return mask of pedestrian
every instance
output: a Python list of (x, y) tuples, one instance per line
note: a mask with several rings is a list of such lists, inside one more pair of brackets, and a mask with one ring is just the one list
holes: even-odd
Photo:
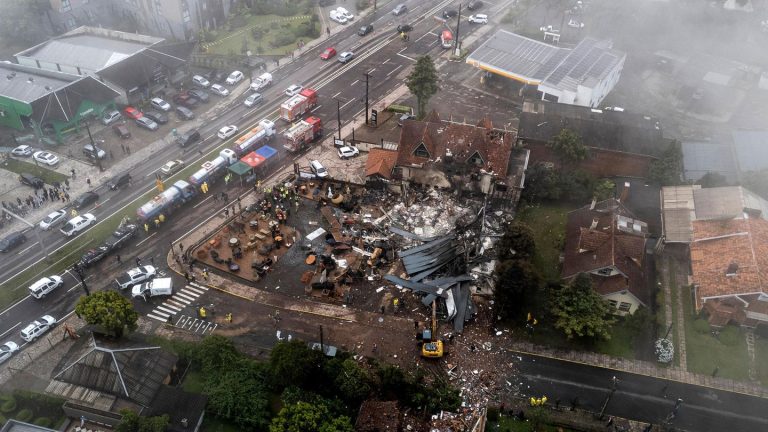
[(149, 229), (149, 227), (147, 223), (144, 223), (144, 227), (145, 233), (148, 233)]
[(664, 398), (668, 397), (667, 396), (668, 386), (668, 384), (665, 384), (662, 389), (662, 393)]
[(206, 282), (208, 282), (209, 278), (208, 268), (204, 268), (202, 272), (203, 277)]
[(154, 222), (156, 229), (159, 228), (160, 224), (160, 222), (158, 218), (156, 218), (155, 217)]
[(417, 330), (418, 330), (419, 324), (420, 323), (416, 320), (414, 320), (414, 329)]
[(374, 343), (372, 348), (372, 352), (375, 353), (377, 352), (378, 348), (377, 344), (375, 343)]
[(141, 258), (137, 256), (135, 259), (136, 265), (137, 266), (141, 266)]
[(326, 27), (326, 32), (328, 37), (330, 37), (331, 31), (330, 27)]
[(203, 151), (200, 149), (198, 149), (198, 152), (200, 156), (203, 156)]
[(155, 266), (154, 265), (154, 257), (152, 256), (151, 255), (150, 260), (151, 265)]
[(71, 175), (72, 179), (76, 179), (76, 173), (75, 169), (71, 169)]
[(385, 313), (385, 307), (383, 304), (380, 308), (380, 313), (383, 314)]
[(226, 320), (229, 324), (230, 323), (232, 322), (232, 314), (231, 312), (226, 314)]
[(186, 270), (184, 273), (184, 277), (187, 283), (191, 282), (190, 281), (190, 276), (188, 272)]
[(89, 177), (87, 177), (86, 180), (86, 182), (89, 188), (91, 187), (91, 181)]
[(110, 159), (113, 160), (114, 158), (113, 152), (110, 148), (109, 153)]
[(67, 202), (71, 201), (70, 200), (70, 195), (66, 192), (64, 192), (64, 197)]
[(116, 255), (116, 261), (119, 265), (121, 262), (121, 257), (118, 253), (118, 255)]
[(126, 152), (129, 156), (131, 153), (130, 147), (126, 145)]
[(22, 202), (20, 198), (18, 197), (16, 198), (18, 206), (20, 207), (22, 206)]
[(121, 143), (121, 149), (124, 154), (126, 153), (125, 146), (125, 145)]
[(224, 214), (225, 218), (228, 217), (229, 213), (229, 209), (227, 208), (224, 209)]
[(180, 253), (181, 252), (183, 252), (183, 245), (180, 241), (179, 246)]

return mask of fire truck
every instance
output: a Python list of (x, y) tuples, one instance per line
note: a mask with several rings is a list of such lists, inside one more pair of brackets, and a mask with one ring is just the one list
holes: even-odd
[(453, 36), (451, 31), (447, 29), (443, 30), (440, 36), (440, 40), (441, 46), (445, 49), (449, 49), (453, 47)]
[(291, 152), (296, 152), (301, 150), (316, 139), (322, 135), (322, 121), (318, 117), (310, 116), (305, 120), (301, 120), (290, 128), (284, 133), (285, 141), (284, 147)]
[(297, 119), (300, 119), (304, 114), (308, 112), (317, 105), (318, 99), (316, 90), (308, 88), (302, 90), (299, 94), (292, 97), (280, 106), (280, 117), (288, 122), (292, 122)]

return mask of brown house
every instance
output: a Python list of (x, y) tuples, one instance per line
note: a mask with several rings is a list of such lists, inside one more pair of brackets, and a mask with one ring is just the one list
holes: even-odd
[(632, 214), (622, 203), (615, 199), (609, 199), (598, 203), (594, 203), (568, 213), (566, 228), (566, 238), (562, 278), (569, 281), (580, 273), (586, 273), (590, 275), (595, 290), (620, 314), (634, 313), (639, 306), (647, 306), (650, 302), (650, 291), (647, 285), (645, 267), (645, 248), (648, 231), (647, 224), (634, 218)]
[(583, 142), (589, 148), (589, 155), (587, 159), (579, 163), (579, 167), (598, 177), (647, 177), (651, 162), (662, 156), (663, 152), (668, 148), (669, 142), (663, 138), (661, 126), (658, 119), (640, 114), (626, 112), (620, 108), (612, 108), (596, 109), (588, 107), (540, 101), (525, 101), (520, 119), (518, 134), (518, 143), (529, 150), (531, 163), (549, 163), (559, 167), (561, 161), (548, 145), (564, 129), (569, 129), (581, 137)]

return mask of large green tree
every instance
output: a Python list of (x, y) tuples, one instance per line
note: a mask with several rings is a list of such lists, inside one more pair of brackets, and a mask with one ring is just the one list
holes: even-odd
[(588, 154), (588, 148), (584, 145), (580, 136), (570, 129), (564, 128), (547, 145), (554, 150), (561, 162), (566, 165), (572, 165), (587, 158)]
[(327, 407), (322, 404), (312, 404), (304, 402), (297, 402), (296, 404), (285, 406), (281, 409), (279, 413), (272, 421), (269, 427), (269, 432), (353, 432), (354, 428), (349, 417), (345, 416), (332, 417)]
[(267, 383), (268, 371), (267, 365), (242, 356), (225, 365), (218, 371), (209, 371), (207, 376), (205, 393), (209, 396), (207, 409), (218, 417), (230, 420), (245, 430), (265, 430), (270, 421), (270, 408), (269, 401), (270, 395)]
[(165, 415), (152, 417), (146, 417), (140, 416), (134, 411), (128, 409), (124, 409), (120, 411), (122, 418), (116, 428), (116, 432), (165, 432), (169, 423), (169, 416)]
[(99, 291), (87, 296), (81, 297), (76, 306), (75, 310), (77, 314), (85, 320), (88, 324), (100, 326), (103, 330), (117, 337), (121, 337), (124, 334), (125, 330), (132, 331), (137, 328), (138, 313), (134, 310), (133, 305), (130, 300), (124, 297), (114, 290), (108, 290), (106, 291)]
[(498, 262), (495, 271), (496, 281), (494, 292), (495, 312), (501, 319), (524, 320), (527, 314), (535, 304), (536, 297), (541, 284), (541, 279), (531, 263), (525, 260), (509, 260)]
[(47, 34), (42, 28), (45, 23), (47, 10), (51, 10), (51, 4), (50, 0), (2, 0), (0, 3), (0, 38), (18, 45), (31, 45), (42, 41), (47, 38)]
[(356, 361), (350, 358), (343, 361), (341, 368), (341, 373), (336, 375), (335, 383), (335, 387), (340, 391), (340, 395), (343, 399), (353, 403), (360, 403), (371, 393), (371, 379), (366, 370), (360, 367)]
[(593, 340), (600, 339), (610, 339), (610, 331), (615, 320), (611, 314), (608, 304), (593, 288), (590, 276), (584, 273), (579, 273), (571, 282), (554, 289), (549, 293), (550, 305), (550, 312), (554, 319), (554, 326), (564, 332), (568, 339), (576, 337)]
[(663, 186), (670, 186), (679, 185), (682, 180), (682, 170), (683, 164), (682, 160), (683, 156), (680, 142), (675, 140), (671, 142), (668, 147), (662, 155), (660, 159), (653, 161), (649, 169), (649, 179), (654, 182)]
[(324, 361), (324, 355), (318, 350), (311, 350), (305, 343), (298, 340), (294, 340), (290, 342), (282, 342), (277, 344), (270, 353), (270, 359), (269, 363), (273, 387), (277, 389), (282, 389), (292, 385), (304, 388), (312, 388), (321, 372), (321, 367)]
[(503, 261), (514, 259), (524, 259), (529, 260), (535, 255), (536, 247), (533, 232), (529, 226), (524, 223), (516, 221), (506, 227), (504, 234), (496, 245), (498, 260)]
[(439, 91), (438, 82), (438, 76), (433, 61), (430, 56), (426, 55), (418, 59), (413, 70), (406, 78), (406, 84), (411, 93), (417, 97), (418, 113), (419, 117), (423, 117), (426, 113), (426, 107), (430, 98)]

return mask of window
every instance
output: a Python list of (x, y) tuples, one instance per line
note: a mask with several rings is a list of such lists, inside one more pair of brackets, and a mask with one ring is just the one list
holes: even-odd
[(615, 309), (617, 308), (618, 302), (615, 300), (608, 300), (608, 302), (611, 308)]
[(468, 160), (469, 163), (476, 166), (482, 166), (484, 165), (484, 161), (483, 159), (478, 152), (475, 152)]
[(428, 158), (431, 156), (430, 155), (425, 146), (423, 142), (415, 149), (414, 154), (417, 157), (424, 158)]
[(609, 268), (605, 268), (598, 270), (598, 274), (607, 276), (611, 275), (612, 271), (612, 268), (608, 267)]
[(61, 0), (60, 12), (67, 12), (71, 11), (72, 7), (71, 6), (70, 0)]
[(621, 302), (618, 309), (622, 312), (629, 312), (631, 308), (631, 304), (626, 302)]

